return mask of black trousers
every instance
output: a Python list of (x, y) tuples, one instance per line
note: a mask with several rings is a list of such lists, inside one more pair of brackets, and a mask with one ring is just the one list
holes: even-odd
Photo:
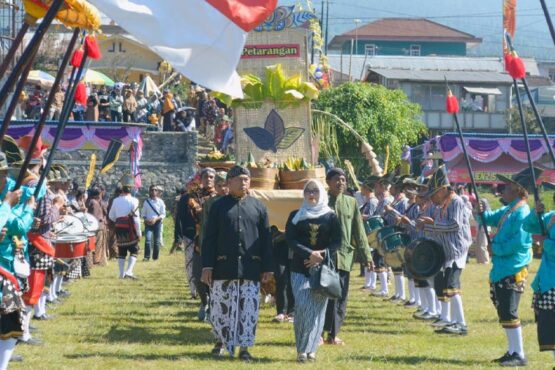
[(277, 265), (275, 270), (276, 288), (276, 305), (277, 315), (282, 314), (289, 315), (294, 312), (295, 304), (294, 297), (292, 291), (289, 266), (283, 265)]
[(339, 274), (342, 291), (342, 297), (336, 300), (329, 300), (326, 310), (325, 318), (324, 331), (329, 333), (332, 338), (335, 338), (338, 334), (345, 319), (346, 315), (347, 301), (349, 288), (350, 272), (346, 271), (338, 270)]
[(193, 254), (193, 284), (195, 285), (197, 292), (202, 304), (206, 306), (209, 302), (209, 287), (205, 283), (201, 282), (202, 270), (202, 262), (201, 255), (195, 251)]

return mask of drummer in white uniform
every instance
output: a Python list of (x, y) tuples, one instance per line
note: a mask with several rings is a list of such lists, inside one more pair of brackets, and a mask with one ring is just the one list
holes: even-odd
[[(109, 212), (109, 218), (115, 223), (115, 227), (118, 249), (119, 276), (121, 279), (126, 278), (137, 279), (134, 275), (133, 270), (139, 251), (139, 243), (141, 236), (140, 220), (138, 210), (140, 201), (131, 195), (131, 191), (135, 186), (134, 177), (129, 174), (123, 176), (121, 181), (122, 187), (122, 193), (119, 197), (115, 198)], [(125, 269), (125, 261), (129, 253), (129, 257), (127, 269)]]

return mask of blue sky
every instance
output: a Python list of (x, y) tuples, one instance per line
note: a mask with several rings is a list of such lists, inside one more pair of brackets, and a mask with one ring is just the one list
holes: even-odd
[[(443, 0), (330, 0), (330, 39), (336, 34), (355, 28), (354, 19), (360, 19), (364, 24), (380, 18), (393, 17), (423, 17), (474, 35), (483, 39), (483, 43), (469, 53), (485, 56), (501, 56), (502, 22), (502, 0), (467, 0), (461, 1)], [(549, 33), (539, 0), (517, 0), (517, 31), (515, 39), (515, 45), (520, 55), (541, 60), (555, 60), (555, 47)], [(555, 23), (555, 0), (547, 0), (552, 17)], [(280, 0), (279, 5), (285, 5), (297, 4), (295, 0)], [(323, 0), (312, 0), (319, 14), (321, 5)]]

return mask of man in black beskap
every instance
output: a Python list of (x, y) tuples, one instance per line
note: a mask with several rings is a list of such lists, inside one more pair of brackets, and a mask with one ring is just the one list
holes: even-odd
[(236, 346), (240, 347), (239, 356), (240, 360), (249, 361), (253, 359), (247, 349), (254, 345), (255, 335), (259, 312), (260, 281), (265, 282), (271, 277), (273, 269), (272, 250), (272, 241), (267, 210), (263, 203), (249, 195), (250, 174), (247, 168), (236, 166), (228, 171), (227, 180), (230, 194), (215, 201), (210, 209), (202, 244), (201, 252), (203, 265), (202, 281), (210, 286), (210, 321), (219, 340), (212, 353), (221, 356), (226, 349), (232, 357)]

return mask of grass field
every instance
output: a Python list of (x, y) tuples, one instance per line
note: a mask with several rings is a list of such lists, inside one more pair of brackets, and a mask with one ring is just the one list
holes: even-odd
[[(436, 336), (428, 325), (410, 318), (412, 311), (382, 301), (358, 290), (363, 282), (361, 278), (353, 277), (346, 323), (340, 336), (348, 344), (343, 347), (320, 346), (316, 364), (298, 365), (295, 361), (294, 337), (292, 324), (278, 324), (271, 321), (276, 309), (265, 306), (261, 311), (256, 345), (251, 353), (259, 360), (248, 365), (232, 359), (213, 360), (208, 353), (213, 345), (208, 323), (198, 322), (196, 318), (198, 303), (190, 299), (185, 281), (183, 254), (168, 255), (169, 237), (173, 229), (169, 218), (165, 226), (166, 245), (159, 262), (137, 262), (136, 273), (140, 281), (117, 280), (117, 263), (113, 261), (106, 267), (93, 269), (91, 278), (74, 282), (66, 287), (73, 293), (62, 305), (49, 311), (56, 319), (32, 323), (40, 329), (36, 335), (46, 343), (41, 347), (18, 346), (15, 352), (24, 355), (25, 363), (12, 365), (14, 369), (178, 369), (285, 369), (289, 368), (338, 369), (441, 369), (498, 367), (490, 365), (490, 360), (503, 354), (506, 349), (505, 336), (497, 321), (494, 309), (490, 301), (487, 279), (489, 267), (471, 262), (463, 274), (463, 295), (466, 316), (470, 331), (467, 337)], [(521, 315), (524, 327), (525, 345), (530, 369), (551, 369), (554, 365), (552, 355), (538, 352), (531, 303), (531, 291), (528, 287), (521, 302)], [(531, 265), (530, 283), (538, 267), (538, 260)]]

